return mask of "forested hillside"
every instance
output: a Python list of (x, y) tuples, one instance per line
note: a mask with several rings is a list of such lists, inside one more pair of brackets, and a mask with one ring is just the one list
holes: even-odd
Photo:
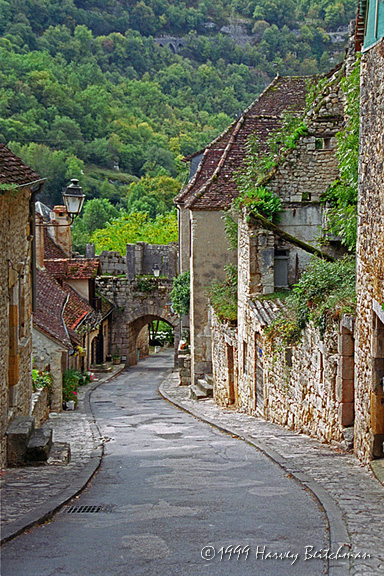
[[(185, 176), (185, 167), (180, 158), (201, 148), (225, 128), (241, 110), (248, 106), (279, 70), (280, 74), (312, 74), (328, 69), (342, 58), (344, 41), (337, 29), (345, 26), (355, 16), (356, 0), (214, 0), (141, 0), (91, 0), (0, 0), (0, 139), (43, 176), (48, 178), (41, 200), (50, 205), (60, 202), (61, 190), (70, 177), (78, 176), (89, 198), (103, 198), (130, 211), (145, 210), (153, 218), (171, 207), (173, 194)], [(173, 35), (184, 39), (176, 54), (168, 47), (159, 45), (163, 35)], [(248, 37), (249, 43), (239, 42), (233, 29)]]

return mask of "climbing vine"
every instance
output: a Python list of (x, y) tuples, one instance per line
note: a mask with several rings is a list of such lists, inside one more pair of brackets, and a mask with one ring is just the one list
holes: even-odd
[(359, 130), (360, 78), (360, 59), (359, 54), (350, 74), (342, 80), (341, 85), (346, 97), (345, 115), (346, 119), (345, 129), (336, 135), (338, 145), (337, 150), (337, 155), (339, 163), (340, 177), (330, 188), (323, 197), (323, 202), (327, 204), (327, 232), (340, 238), (342, 243), (349, 251), (354, 252), (356, 248), (357, 230), (358, 169), (359, 151)]
[(299, 281), (294, 287), (291, 294), (285, 299), (284, 311), (278, 315), (265, 331), (269, 339), (280, 338), (285, 346), (298, 342), (302, 331), (311, 321), (317, 326), (323, 336), (328, 325), (340, 319), (342, 314), (354, 314), (356, 305), (355, 282), (355, 259), (349, 256), (335, 262), (330, 262), (314, 257)]
[(237, 298), (238, 276), (237, 265), (230, 264), (224, 267), (226, 277), (223, 282), (213, 282), (208, 290), (208, 297), (213, 308), (220, 321), (228, 320), (233, 321), (237, 321)]

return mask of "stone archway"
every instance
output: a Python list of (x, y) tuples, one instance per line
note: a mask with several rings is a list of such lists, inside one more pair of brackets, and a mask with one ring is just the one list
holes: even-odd
[(170, 325), (174, 330), (174, 340), (175, 362), (178, 348), (179, 337), (178, 330), (178, 322), (175, 324), (171, 322), (169, 318), (160, 317), (155, 315), (146, 315), (138, 318), (131, 323), (129, 327), (130, 339), (129, 338), (127, 360), (128, 365), (133, 365), (138, 363), (139, 353), (137, 346), (137, 341), (140, 334), (145, 326), (152, 322), (155, 322), (161, 320)]
[(161, 278), (147, 285), (141, 280), (134, 279), (130, 282), (127, 278), (117, 277), (99, 277), (97, 283), (99, 292), (115, 304), (115, 308), (112, 317), (111, 352), (117, 351), (121, 356), (125, 357), (125, 361), (128, 366), (137, 364), (137, 353), (136, 344), (139, 333), (145, 325), (154, 320), (161, 320), (166, 322), (174, 328), (175, 341), (175, 362), (176, 364), (179, 339), (179, 316), (172, 311), (170, 300), (170, 295), (173, 285), (172, 279)]

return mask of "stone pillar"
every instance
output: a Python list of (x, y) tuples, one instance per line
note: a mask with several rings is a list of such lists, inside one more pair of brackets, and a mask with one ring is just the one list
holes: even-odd
[(134, 244), (127, 244), (126, 249), (126, 273), (128, 280), (132, 281), (134, 279), (135, 275), (135, 255), (136, 245)]
[(91, 243), (87, 243), (86, 246), (85, 254), (86, 258), (95, 258), (96, 253), (95, 250), (95, 245)]
[(342, 326), (338, 338), (339, 366), (337, 380), (336, 393), (336, 397), (339, 402), (339, 420), (342, 427), (352, 426), (354, 422), (354, 341), (352, 333), (353, 332)]

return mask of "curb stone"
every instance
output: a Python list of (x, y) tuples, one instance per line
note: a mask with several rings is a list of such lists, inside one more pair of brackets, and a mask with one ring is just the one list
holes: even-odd
[[(262, 440), (255, 440), (252, 436), (246, 435), (242, 436), (234, 429), (229, 426), (222, 426), (214, 420), (200, 414), (198, 410), (194, 411), (179, 402), (164, 390), (164, 386), (168, 379), (174, 378), (174, 372), (171, 377), (165, 378), (159, 388), (159, 394), (166, 400), (172, 404), (202, 421), (214, 427), (224, 433), (228, 433), (244, 441), (257, 449), (277, 464), (303, 486), (311, 492), (322, 508), (327, 519), (329, 534), (329, 549), (336, 550), (341, 546), (351, 540), (341, 511), (335, 500), (329, 495), (325, 489), (308, 475), (295, 467), (292, 467), (285, 458), (269, 447), (265, 445)], [(350, 573), (350, 563), (342, 562), (335, 559), (328, 559), (328, 576), (348, 576)]]
[(88, 420), (94, 440), (97, 444), (90, 457), (87, 463), (71, 484), (71, 486), (65, 489), (47, 502), (39, 506), (19, 519), (6, 526), (2, 527), (0, 545), (6, 543), (36, 525), (42, 524), (52, 518), (64, 505), (83, 491), (100, 467), (104, 453), (104, 445), (103, 440), (90, 404), (90, 398), (93, 391), (103, 384), (119, 374), (126, 368), (124, 365), (106, 378), (99, 382), (95, 382), (90, 389), (87, 390), (84, 397), (84, 413), (88, 416)]

